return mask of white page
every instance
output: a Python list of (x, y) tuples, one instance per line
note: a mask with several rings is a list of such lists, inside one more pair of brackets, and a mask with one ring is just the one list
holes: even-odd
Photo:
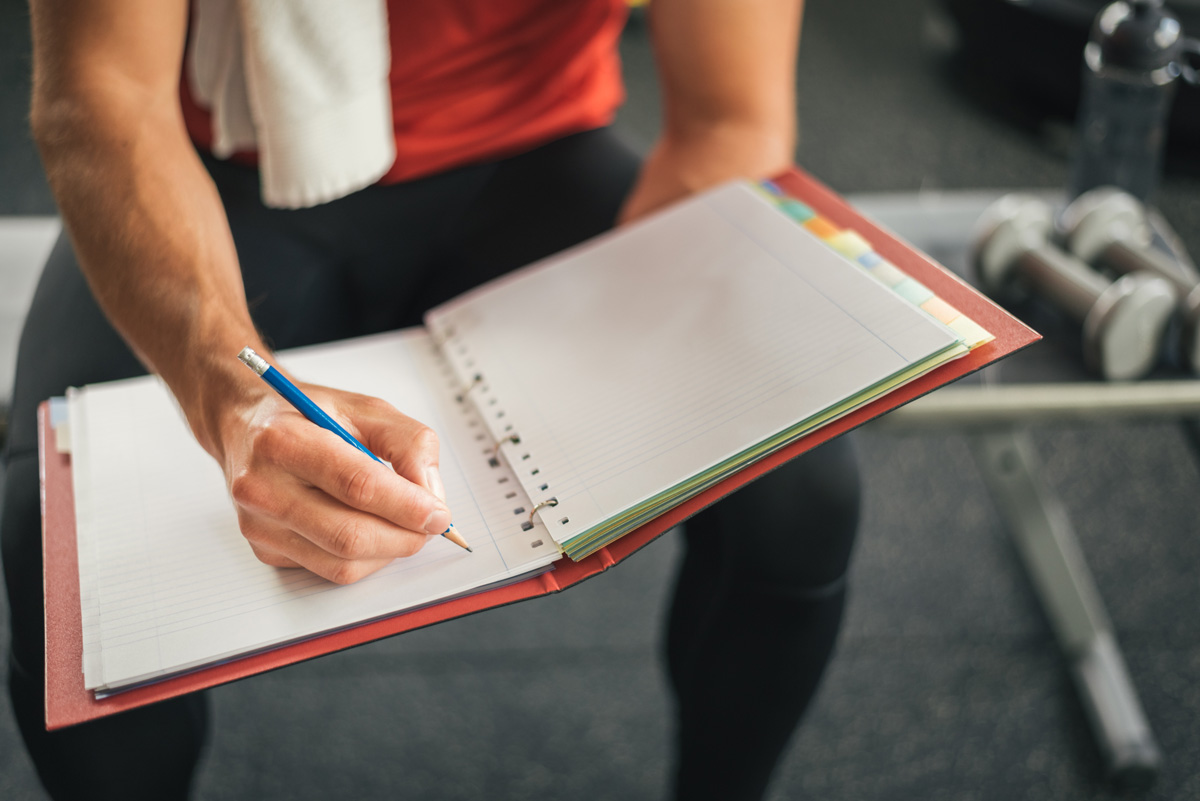
[(475, 550), (470, 554), (437, 537), (416, 556), (396, 562), (351, 586), (336, 586), (302, 570), (279, 570), (259, 563), (241, 536), (220, 468), (194, 441), (164, 387), (152, 377), (88, 387), (72, 401), (85, 412), (71, 421), (78, 448), (72, 454), (78, 496), (88, 500), (77, 520), (81, 545), (81, 585), (91, 597), (90, 624), (99, 633), (89, 639), (85, 663), (102, 665), (101, 675), (87, 675), (87, 687), (114, 687), (282, 643), (417, 606), (541, 567), (559, 556), (543, 528), (521, 530), (529, 515), (513, 513), (528, 502), (505, 466), (491, 467), (485, 454), (492, 446), (472, 408), (452, 401), (453, 380), (424, 332), (412, 331), (282, 354), (281, 359), (299, 378), (380, 397), (437, 430), (441, 443), (440, 467), (456, 526)]
[(746, 185), (733, 184), (695, 198), (641, 223), (624, 228), (447, 303), (426, 316), (430, 330), (447, 339), (447, 350), (462, 378), (478, 368), (486, 379), (475, 396), (495, 434), (510, 429), (521, 436), (521, 445), (505, 449), (535, 502), (554, 497), (558, 505), (542, 514), (560, 543), (951, 345), (955, 335), (799, 227)]
[[(80, 578), (81, 625), (84, 657), (83, 669), (85, 683), (99, 681), (102, 674), (100, 659), (100, 619), (95, 587), (94, 553), (95, 549), (91, 530), (77, 530), (77, 559)], [(82, 436), (87, 429), (86, 412), (81, 393), (71, 390), (68, 394), (68, 420), (75, 419), (76, 425), (67, 425), (73, 462), (79, 460), (86, 463), (91, 455), (86, 436)], [(73, 480), (73, 501), (77, 520), (90, 518), (93, 514), (92, 482), (85, 480)]]

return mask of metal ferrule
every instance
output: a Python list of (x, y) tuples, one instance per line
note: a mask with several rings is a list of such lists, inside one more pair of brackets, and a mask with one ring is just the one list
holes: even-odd
[(244, 347), (237, 357), (257, 374), (262, 377), (269, 368), (269, 364), (263, 358), (259, 356), (249, 347)]

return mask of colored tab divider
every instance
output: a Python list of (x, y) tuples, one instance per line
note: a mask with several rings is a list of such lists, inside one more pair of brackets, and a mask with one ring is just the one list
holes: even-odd
[(970, 350), (995, 339), (991, 333), (939, 297), (931, 290), (876, 253), (868, 241), (852, 229), (841, 229), (816, 213), (806, 205), (789, 196), (773, 182), (764, 180), (755, 185), (763, 195), (785, 214), (827, 245), (861, 267), (871, 276), (953, 331)]

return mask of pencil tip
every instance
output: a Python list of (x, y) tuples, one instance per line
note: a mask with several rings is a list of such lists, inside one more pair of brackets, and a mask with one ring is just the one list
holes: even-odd
[(467, 551), (472, 553), (472, 550), (467, 542), (452, 524), (443, 532), (442, 536)]

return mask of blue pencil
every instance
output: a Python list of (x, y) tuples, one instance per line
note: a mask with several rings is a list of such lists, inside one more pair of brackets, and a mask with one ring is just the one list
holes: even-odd
[[(259, 376), (310, 421), (335, 434), (348, 443), (381, 464), (386, 464), (363, 445), (317, 405), (279, 371), (274, 368), (247, 346), (239, 353), (238, 358)], [(471, 553), (472, 549), (452, 525), (441, 535)]]

